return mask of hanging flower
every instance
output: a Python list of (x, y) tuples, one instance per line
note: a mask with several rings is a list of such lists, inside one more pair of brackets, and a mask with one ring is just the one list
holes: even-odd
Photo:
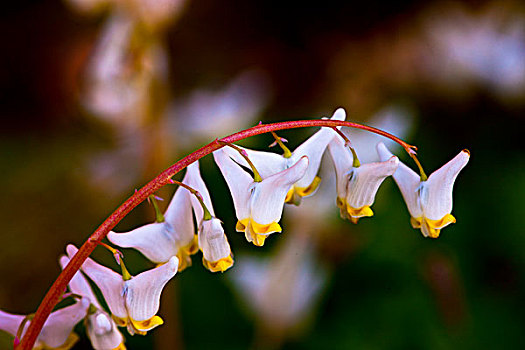
[[(161, 292), (167, 282), (176, 275), (178, 264), (178, 260), (174, 255), (164, 264), (126, 280), (121, 275), (89, 258), (88, 257), (82, 266), (82, 270), (99, 288), (103, 295), (115, 321), (118, 326), (126, 326), (130, 334), (138, 333), (144, 335), (148, 331), (162, 324), (164, 320), (155, 314), (159, 311)], [(66, 249), (70, 259), (78, 250), (74, 245), (68, 245)]]
[(233, 264), (232, 252), (220, 220), (215, 217), (213, 208), (209, 192), (200, 174), (199, 165), (198, 161), (189, 165), (183, 182), (199, 192), (202, 197), (203, 202), (209, 213), (205, 213), (202, 205), (195, 196), (191, 196), (194, 212), (199, 226), (198, 233), (198, 238), (199, 246), (203, 254), (203, 265), (212, 272), (224, 271), (230, 268)]
[[(265, 178), (284, 170), (290, 167), (298, 161), (302, 156), (307, 156), (309, 160), (309, 165), (303, 177), (296, 181), (289, 189), (286, 196), (286, 203), (299, 204), (302, 197), (306, 197), (312, 195), (316, 190), (320, 184), (321, 178), (317, 176), (321, 161), (322, 156), (327, 146), (336, 134), (331, 128), (324, 127), (291, 152), (286, 149), (285, 153), (282, 155), (270, 152), (259, 151), (241, 148), (247, 152), (248, 156), (255, 166), (263, 178)], [(247, 167), (246, 161), (234, 149), (225, 149), (225, 151), (237, 162)], [(343, 121), (347, 118), (344, 108), (338, 108), (330, 119)]]
[[(411, 223), (414, 228), (419, 228), (425, 237), (438, 238), (441, 229), (457, 221), (451, 214), (452, 208), (452, 192), (454, 183), (457, 176), (469, 160), (470, 154), (468, 150), (463, 150), (457, 156), (430, 175), (426, 181), (422, 181), (419, 175), (401, 162), (393, 176), (404, 198), (406, 204), (411, 216)], [(393, 156), (383, 143), (378, 143), (377, 148), (378, 154), (382, 160), (388, 159)]]
[[(82, 298), (72, 305), (60, 309), (51, 313), (49, 317), (46, 321), (32, 349), (37, 350), (56, 349), (63, 350), (67, 350), (73, 347), (79, 338), (73, 331), (75, 325), (85, 317), (90, 303), (87, 298)], [(9, 333), (16, 337), (20, 326), (26, 317), (25, 315), (15, 315), (0, 310), (0, 329)], [(22, 336), (28, 328), (30, 321), (25, 324)]]
[(191, 266), (191, 256), (198, 251), (197, 235), (195, 235), (192, 214), (191, 194), (186, 189), (178, 188), (173, 197), (164, 215), (164, 221), (145, 225), (126, 233), (109, 232), (107, 237), (112, 243), (121, 247), (137, 249), (150, 260), (155, 263), (166, 263), (172, 256), (177, 256), (179, 262), (179, 271), (183, 271), (186, 267)]
[(341, 217), (351, 220), (355, 225), (360, 218), (373, 216), (373, 212), (370, 207), (373, 203), (379, 187), (386, 177), (390, 176), (396, 171), (399, 161), (397, 157), (393, 156), (386, 161), (363, 164), (356, 163), (353, 156), (341, 137), (336, 137), (330, 143), (328, 147), (334, 163), (336, 171), (337, 183), (337, 205), (340, 210)]
[[(71, 292), (81, 296), (87, 298), (91, 303), (86, 320), (86, 331), (94, 349), (99, 350), (125, 350), (124, 339), (113, 320), (104, 310), (99, 303), (88, 282), (79, 270), (73, 277), (69, 283), (69, 288)], [(62, 256), (59, 262), (63, 270), (69, 262), (68, 256)]]
[(241, 165), (236, 163), (223, 148), (214, 152), (214, 158), (226, 181), (232, 195), (238, 221), (236, 227), (237, 232), (244, 232), (247, 240), (258, 246), (262, 246), (268, 235), (274, 232), (283, 231), (278, 223), (281, 217), (285, 199), (288, 191), (293, 184), (303, 177), (307, 170), (309, 161), (306, 156), (301, 157), (293, 166), (272, 175), (262, 176), (262, 182), (255, 182), (249, 173), (244, 170)]

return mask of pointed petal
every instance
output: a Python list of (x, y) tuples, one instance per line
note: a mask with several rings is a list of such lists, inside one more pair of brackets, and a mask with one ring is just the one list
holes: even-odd
[[(98, 286), (112, 314), (118, 318), (127, 319), (127, 313), (124, 302), (123, 295), (123, 284), (124, 282), (121, 275), (110, 269), (104, 266), (99, 264), (90, 258), (87, 258), (82, 267), (82, 271)], [(79, 250), (74, 245), (68, 245), (66, 249), (67, 253), (70, 258)]]
[[(168, 230), (177, 243), (177, 247), (184, 247), (191, 243), (195, 234), (193, 221), (191, 199), (192, 196), (190, 192), (183, 188), (178, 188), (174, 194), (172, 199), (164, 215), (165, 219), (165, 223), (169, 225), (169, 229)], [(162, 261), (164, 262), (168, 260), (167, 259)]]
[(19, 327), (21, 323), (24, 319), (26, 315), (17, 315), (8, 313), (1, 310), (0, 311), (0, 330), (4, 331), (14, 336), (16, 336)]
[(119, 346), (122, 346), (124, 340), (123, 336), (117, 328), (116, 324), (106, 312), (99, 310), (95, 313), (88, 316), (86, 331), (94, 349), (118, 349)]
[[(293, 164), (299, 160), (302, 156), (307, 156), (309, 160), (309, 165), (303, 177), (294, 185), (300, 188), (306, 188), (313, 182), (318, 172), (323, 154), (327, 146), (337, 134), (330, 128), (324, 127), (316, 133), (294, 150), (288, 164)], [(340, 108), (334, 112), (331, 120), (345, 120), (346, 116), (344, 109)]]
[[(87, 298), (88, 298), (93, 305), (99, 309), (102, 309), (91, 287), (86, 279), (80, 270), (75, 273), (75, 274), (69, 283), (69, 288), (71, 292)], [(69, 262), (69, 258), (66, 256), (62, 256), (59, 261), (62, 269), (64, 269)]]
[(338, 198), (342, 199), (346, 198), (347, 184), (349, 179), (348, 172), (352, 169), (353, 165), (353, 157), (351, 153), (347, 147), (345, 147), (344, 141), (339, 137), (334, 137), (328, 146), (331, 157), (335, 166), (337, 183), (336, 184), (337, 190), (337, 194)]
[[(188, 166), (183, 182), (199, 192), (203, 199), (204, 203), (212, 216), (215, 216), (209, 192), (200, 173), (199, 166), (199, 162), (197, 161)], [(197, 222), (200, 222), (203, 218), (203, 214), (204, 212), (200, 203), (196, 197), (192, 194), (191, 199)]]
[[(166, 221), (162, 223), (154, 223), (141, 226), (131, 231), (123, 233), (109, 232), (107, 236), (108, 240), (114, 244), (124, 248), (133, 248), (138, 250), (147, 258), (153, 262), (158, 263), (163, 263), (169, 260), (173, 256), (177, 254), (178, 248), (183, 242), (179, 242), (173, 226)], [(190, 211), (190, 220), (192, 218)]]
[[(153, 269), (141, 273), (130, 280), (125, 282), (126, 295), (125, 295), (127, 310), (132, 321), (138, 322), (151, 320), (155, 322), (154, 317), (159, 309), (161, 292), (167, 282), (176, 275), (178, 267), (178, 258), (172, 257), (167, 263)], [(153, 324), (149, 325), (143, 324), (143, 329), (139, 328), (140, 331), (146, 331), (160, 324)]]
[(421, 196), (421, 201), (425, 217), (431, 220), (440, 220), (452, 212), (452, 192), (454, 183), (460, 171), (465, 167), (469, 160), (471, 154), (466, 150), (462, 150), (457, 156), (430, 175), (428, 179), (423, 186)]
[(55, 348), (63, 346), (67, 341), (73, 331), (73, 329), (77, 323), (81, 321), (86, 315), (90, 302), (87, 298), (82, 298), (81, 300), (72, 305), (63, 308), (56, 311), (51, 314), (45, 323), (41, 332), (37, 340), (45, 343), (48, 347)]
[(251, 217), (258, 225), (267, 225), (279, 221), (281, 217), (285, 198), (290, 187), (302, 177), (303, 177), (308, 167), (309, 161), (307, 157), (302, 157), (291, 167), (283, 171), (264, 179), (261, 183), (256, 183), (251, 200)]
[[(412, 170), (400, 161), (397, 169), (393, 176), (402, 194), (410, 214), (414, 218), (420, 218), (423, 214), (419, 197), (419, 191), (421, 182), (419, 175)], [(393, 155), (381, 141), (377, 146), (377, 150), (380, 158), (383, 161), (390, 159)]]
[(399, 162), (398, 158), (393, 155), (390, 159), (384, 162), (369, 163), (353, 169), (353, 173), (348, 183), (346, 201), (348, 205), (355, 209), (361, 208), (365, 206), (370, 206), (374, 203), (375, 196), (381, 184), (385, 178), (393, 174), (397, 169)]
[(252, 177), (239, 165), (231, 159), (224, 149), (219, 149), (213, 153), (214, 159), (226, 181), (232, 195), (237, 217), (240, 220), (247, 218), (250, 214), (249, 207), (249, 200), (251, 195), (250, 190), (250, 186), (254, 183)]
[(231, 261), (233, 264), (233, 259), (228, 259), (231, 255), (231, 249), (223, 228), (219, 219), (215, 218), (202, 222), (199, 234), (199, 245), (203, 253), (203, 258), (210, 263), (216, 263), (221, 260), (226, 261)]
[[(277, 153), (253, 150), (238, 146), (240, 148), (246, 151), (250, 160), (253, 164), (263, 179), (283, 170), (286, 169), (287, 159)], [(224, 147), (224, 152), (228, 154), (233, 160), (249, 169), (249, 165), (244, 158), (240, 155), (238, 151), (230, 147)]]

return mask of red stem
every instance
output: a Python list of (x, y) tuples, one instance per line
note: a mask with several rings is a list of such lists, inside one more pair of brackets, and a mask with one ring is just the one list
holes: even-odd
[(278, 130), (317, 126), (332, 127), (343, 126), (361, 129), (376, 133), (385, 137), (389, 138), (398, 143), (410, 154), (416, 148), (398, 138), (384, 131), (371, 127), (351, 122), (330, 120), (304, 120), (275, 123), (266, 125), (262, 124), (233, 134), (221, 139), (222, 145), (217, 139), (185, 157), (168, 168), (130, 197), (107, 218), (80, 248), (57, 278), (49, 290), (38, 308), (32, 321), (20, 344), (16, 348), (16, 350), (31, 350), (46, 320), (63, 293), (71, 279), (94, 249), (107, 234), (114, 227), (133, 209), (152, 194), (170, 182), (171, 177), (192, 163), (220, 148), (224, 147), (224, 143), (233, 143), (249, 137)]

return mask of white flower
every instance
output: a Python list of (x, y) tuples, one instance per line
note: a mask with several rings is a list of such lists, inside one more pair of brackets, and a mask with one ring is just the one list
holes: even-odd
[[(85, 317), (90, 303), (87, 298), (82, 298), (74, 304), (52, 312), (46, 321), (37, 339), (33, 348), (37, 350), (54, 349), (66, 350), (71, 348), (78, 340), (78, 336), (73, 332), (74, 326)], [(25, 315), (13, 315), (0, 310), (0, 329), (16, 336), (19, 328), (22, 322), (26, 317)], [(23, 335), (31, 322), (28, 321), (24, 327)]]
[(303, 231), (293, 231), (288, 235), (277, 253), (267, 259), (258, 259), (254, 257), (242, 256), (238, 259), (237, 267), (232, 272), (233, 281), (246, 303), (252, 310), (257, 319), (269, 330), (273, 333), (290, 335), (295, 327), (307, 320), (313, 310), (327, 281), (327, 271), (315, 262), (313, 248), (307, 237), (301, 235)]
[(341, 217), (349, 219), (354, 223), (358, 222), (359, 218), (372, 216), (373, 212), (370, 207), (373, 203), (377, 192), (384, 179), (394, 173), (398, 165), (399, 161), (397, 157), (393, 156), (386, 161), (382, 162), (369, 163), (354, 167), (353, 164), (354, 158), (342, 138), (338, 137), (332, 140), (328, 147), (335, 166), (337, 179), (337, 205), (340, 209)]
[[(420, 228), (422, 233), (426, 237), (436, 238), (440, 235), (440, 230), (450, 224), (457, 221), (451, 214), (452, 208), (452, 192), (454, 183), (457, 176), (469, 160), (470, 154), (468, 150), (463, 150), (457, 156), (430, 175), (426, 181), (421, 181), (420, 176), (401, 162), (393, 176), (403, 196), (411, 216), (411, 223), (414, 228)], [(378, 143), (377, 150), (380, 158), (384, 160), (393, 156), (382, 143)]]
[(165, 263), (173, 256), (177, 256), (179, 260), (179, 272), (191, 265), (191, 255), (196, 253), (198, 249), (197, 236), (195, 235), (192, 214), (191, 194), (185, 188), (178, 188), (173, 197), (164, 215), (165, 221), (161, 223), (154, 223), (141, 226), (127, 233), (123, 233), (109, 232), (107, 238), (113, 243), (121, 247), (130, 248), (134, 248), (138, 250), (151, 261), (157, 263)]
[[(117, 328), (116, 324), (100, 305), (88, 282), (79, 270), (73, 277), (69, 283), (69, 287), (71, 292), (86, 298), (90, 301), (91, 305), (86, 322), (86, 332), (91, 341), (93, 348), (97, 350), (109, 350), (116, 349), (121, 350), (125, 349), (124, 343), (124, 338)], [(60, 263), (63, 270), (69, 262), (68, 256), (61, 256)]]
[(199, 192), (201, 195), (204, 203), (211, 215), (208, 219), (204, 217), (204, 211), (198, 199), (192, 195), (192, 203), (199, 227), (198, 234), (198, 238), (199, 246), (203, 254), (203, 263), (206, 268), (213, 272), (219, 271), (223, 272), (233, 265), (233, 259), (231, 249), (220, 220), (215, 217), (213, 208), (209, 192), (200, 174), (198, 161), (189, 165), (185, 176), (183, 182)]
[[(174, 277), (177, 271), (178, 263), (177, 257), (173, 256), (164, 264), (153, 269), (141, 273), (125, 281), (121, 275), (108, 268), (97, 263), (88, 257), (82, 266), (82, 271), (98, 286), (104, 297), (116, 323), (120, 326), (126, 326), (131, 334), (137, 333), (142, 334), (162, 324), (163, 320), (155, 314), (159, 311), (161, 292), (167, 282)], [(78, 250), (74, 245), (68, 245), (66, 249), (70, 259)]]
[(258, 246), (262, 246), (267, 236), (274, 232), (283, 231), (278, 223), (281, 217), (285, 199), (288, 191), (292, 185), (302, 178), (307, 170), (309, 162), (308, 158), (304, 156), (297, 160), (295, 164), (287, 169), (269, 176), (265, 173), (262, 177), (262, 182), (255, 182), (249, 173), (233, 160), (223, 148), (214, 152), (214, 158), (226, 181), (232, 195), (238, 221), (236, 226), (237, 232), (245, 232), (246, 239)]
[[(317, 175), (320, 165), (322, 156), (327, 146), (336, 134), (331, 128), (324, 127), (316, 133), (294, 150), (288, 158), (283, 155), (269, 152), (251, 150), (243, 148), (263, 179), (286, 169), (293, 165), (303, 156), (307, 156), (310, 163), (303, 177), (292, 184), (286, 196), (286, 203), (300, 204), (301, 197), (306, 197), (311, 195), (315, 192), (319, 185), (321, 180)], [(248, 165), (244, 158), (235, 150), (228, 148), (224, 150), (236, 161), (244, 166)], [(344, 121), (346, 117), (345, 109), (339, 108), (334, 113), (330, 120), (337, 120)]]

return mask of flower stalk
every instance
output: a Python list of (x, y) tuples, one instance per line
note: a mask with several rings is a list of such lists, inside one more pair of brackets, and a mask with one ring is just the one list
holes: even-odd
[(342, 126), (360, 129), (372, 132), (388, 138), (398, 143), (412, 156), (415, 152), (416, 148), (393, 135), (378, 129), (352, 122), (333, 120), (301, 120), (266, 124), (260, 124), (253, 127), (213, 141), (183, 158), (165, 170), (130, 197), (113, 212), (95, 231), (85, 242), (63, 270), (48, 291), (37, 310), (33, 319), (20, 343), (16, 346), (15, 350), (31, 350), (44, 324), (72, 278), (95, 248), (118, 223), (138, 205), (165, 185), (173, 182), (172, 177), (192, 163), (209, 154), (227, 145), (253, 136), (280, 130), (308, 127), (331, 127)]

